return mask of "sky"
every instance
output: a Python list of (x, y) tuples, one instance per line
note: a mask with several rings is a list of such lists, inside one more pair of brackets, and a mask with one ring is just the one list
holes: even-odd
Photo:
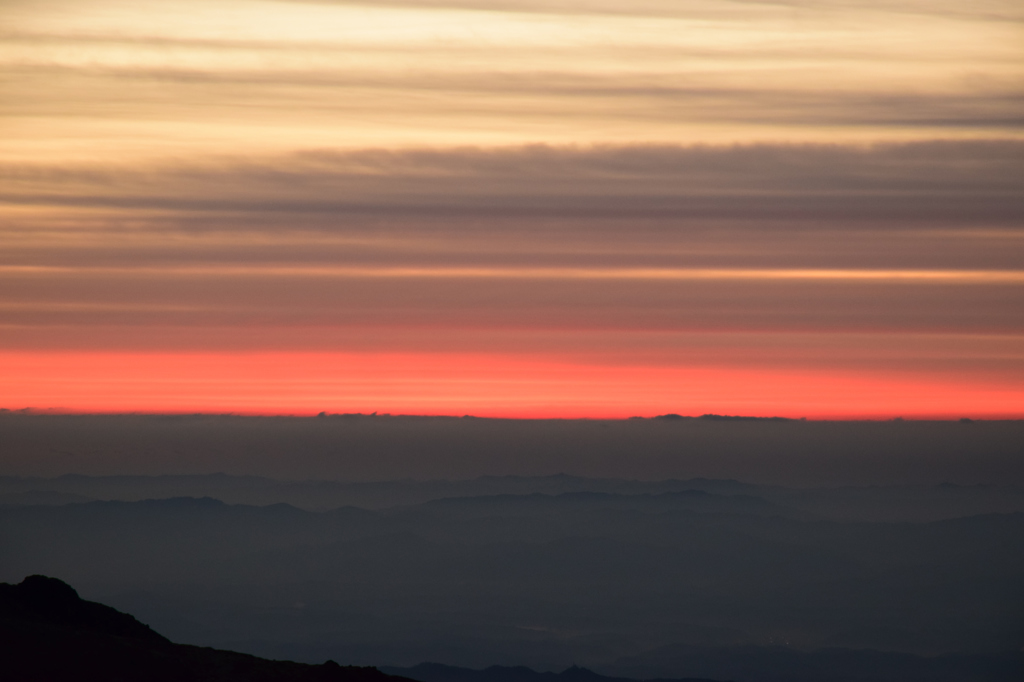
[(558, 0), (201, 1), (2, 0), (0, 4), (0, 407), (87, 412), (383, 413), (595, 418), (709, 413), (820, 418), (1024, 418), (1024, 5), (1013, 0), (668, 1)]

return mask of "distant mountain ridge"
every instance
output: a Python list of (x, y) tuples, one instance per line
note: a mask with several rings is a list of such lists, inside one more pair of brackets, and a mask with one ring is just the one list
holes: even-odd
[[(887, 652), (834, 649), (811, 652), (801, 652), (781, 647), (751, 647), (712, 651), (692, 648), (684, 652), (691, 667), (712, 667), (731, 670), (729, 678), (737, 681), (778, 682), (859, 682), (866, 680), (892, 682), (961, 682), (987, 680), (1016, 681), (1024, 670), (1024, 655), (1009, 653), (999, 656), (950, 655), (930, 658)], [(636, 682), (637, 677), (603, 675), (574, 665), (560, 673), (535, 671), (523, 666), (493, 666), (478, 670), (432, 663), (423, 663), (412, 667), (381, 667), (382, 671), (421, 682)], [(705, 677), (689, 677), (676, 680), (649, 678), (644, 682), (713, 682)]]
[(60, 575), (93, 598), (135, 615), (174, 641), (310, 663), (332, 659), (360, 665), (409, 665), (431, 660), (468, 668), (514, 663), (538, 670), (562, 670), (575, 663), (606, 676), (641, 679), (694, 677), (754, 682), (837, 679), (830, 668), (858, 669), (857, 682), (898, 680), (1015, 682), (1023, 678), (1020, 652), (1024, 595), (1024, 513), (974, 515), (925, 523), (832, 521), (759, 496), (740, 493), (732, 485), (730, 494), (693, 490), (628, 494), (590, 491), (454, 497), (375, 511), (348, 506), (317, 513), (281, 503), (263, 506), (234, 505), (209, 497), (0, 507), (0, 580), (13, 582), (31, 574)]
[(0, 506), (60, 505), (90, 501), (162, 499), (180, 497), (211, 497), (232, 504), (265, 506), (282, 502), (310, 511), (325, 511), (345, 506), (376, 510), (421, 504), (443, 499), (508, 495), (599, 493), (622, 495), (651, 495), (702, 492), (720, 496), (757, 498), (777, 506), (827, 519), (846, 520), (924, 522), (979, 514), (1024, 511), (1024, 488), (992, 485), (874, 486), (827, 488), (793, 488), (745, 483), (737, 480), (700, 478), (656, 480), (652, 481), (580, 477), (562, 474), (536, 477), (512, 476), (486, 476), (465, 480), (406, 480), (358, 482), (320, 480), (294, 481), (222, 474), (162, 476), (98, 476), (67, 475), (51, 478), (0, 476)]
[[(419, 682), (638, 682), (631, 678), (612, 677), (601, 675), (583, 667), (573, 666), (559, 673), (549, 672), (538, 672), (524, 666), (492, 666), (481, 670), (477, 670), (427, 662), (408, 668), (382, 666), (381, 670), (406, 677)], [(686, 677), (670, 681), (673, 682), (716, 682), (707, 678)], [(670, 682), (656, 679), (643, 682)]]

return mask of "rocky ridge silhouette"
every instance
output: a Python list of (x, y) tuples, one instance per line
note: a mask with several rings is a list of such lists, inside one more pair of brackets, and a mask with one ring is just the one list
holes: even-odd
[(109, 682), (144, 680), (155, 682), (231, 682), (244, 680), (248, 682), (410, 682), (404, 678), (387, 675), (372, 667), (341, 666), (332, 661), (317, 665), (263, 659), (247, 654), (173, 643), (133, 617), (103, 604), (82, 600), (73, 588), (56, 578), (32, 574), (17, 585), (0, 583), (0, 658), (3, 662), (3, 679), (13, 682), (46, 682), (75, 679), (103, 679)]

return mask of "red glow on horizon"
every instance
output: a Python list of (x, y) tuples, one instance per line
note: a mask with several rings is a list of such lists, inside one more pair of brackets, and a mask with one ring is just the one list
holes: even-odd
[(0, 352), (0, 407), (46, 409), (83, 413), (143, 412), (148, 413), (226, 412), (252, 415), (339, 413), (378, 413), (524, 418), (621, 418), (672, 413), (695, 415), (710, 413), (821, 419), (950, 418), (1024, 418), (1024, 390), (1004, 384), (944, 380), (930, 376), (724, 367), (633, 367), (586, 365), (509, 355), (425, 353), (303, 353), (297, 352), (209, 353), (19, 352)]

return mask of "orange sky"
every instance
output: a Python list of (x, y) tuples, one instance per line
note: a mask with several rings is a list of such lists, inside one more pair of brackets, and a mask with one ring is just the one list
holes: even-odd
[(495, 354), (461, 353), (140, 353), (24, 352), (0, 354), (0, 389), (23, 396), (29, 405), (48, 405), (72, 411), (233, 412), (247, 414), (316, 414), (326, 407), (329, 412), (390, 412), (396, 414), (458, 415), (465, 405), (472, 406), (474, 416), (621, 418), (661, 414), (668, 404), (684, 414), (733, 413), (815, 418), (886, 418), (894, 414), (914, 418), (1014, 418), (1024, 412), (1024, 395), (1017, 382), (936, 376), (911, 372), (891, 373), (796, 369), (787, 371), (713, 366), (673, 367), (591, 365)]
[(647, 0), (638, 3), (398, 0), (374, 4), (258, 0), (125, 2), (45, 0), (2, 4), (0, 56), (0, 407), (97, 411), (372, 412), (576, 417), (719, 413), (819, 417), (1024, 417), (1024, 137), (1019, 108), (1024, 72), (1024, 10), (1010, 0), (779, 3)]

